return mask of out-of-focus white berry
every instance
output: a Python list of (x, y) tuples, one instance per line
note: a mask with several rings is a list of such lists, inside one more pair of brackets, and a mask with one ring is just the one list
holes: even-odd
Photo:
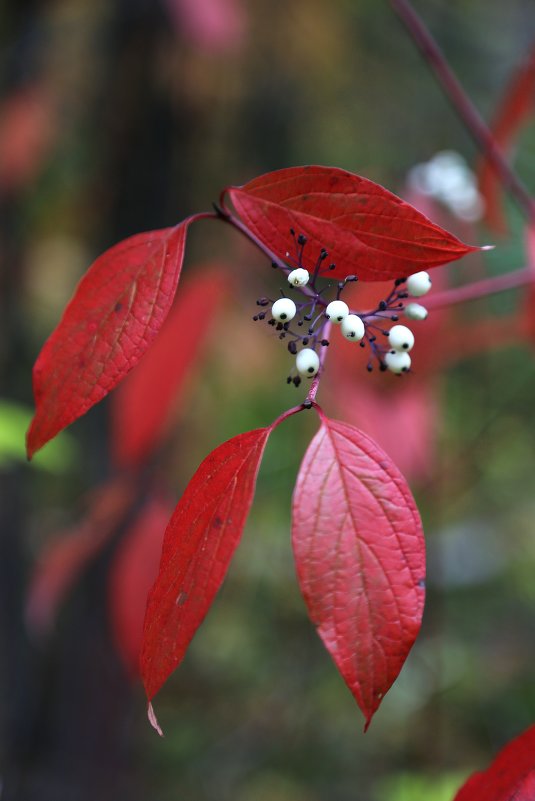
[(423, 306), (417, 303), (409, 303), (405, 308), (404, 312), (405, 316), (412, 320), (423, 320), (427, 318), (428, 314), (428, 310)]
[(298, 268), (291, 271), (288, 276), (288, 282), (293, 286), (299, 287), (304, 286), (308, 283), (309, 279), (309, 273), (306, 269), (302, 268)]
[(363, 338), (365, 331), (365, 327), (363, 321), (358, 315), (353, 314), (349, 314), (341, 320), (341, 333), (348, 340), (357, 342)]
[(319, 358), (316, 352), (313, 349), (305, 348), (298, 352), (296, 359), (296, 366), (297, 370), (301, 376), (311, 378), (317, 374), (320, 364)]
[(482, 217), (485, 207), (484, 200), (477, 188), (476, 178), (461, 155), (452, 151), (443, 151), (438, 153), (428, 162), (415, 165), (409, 172), (407, 178), (410, 187), (422, 194), (436, 198), (447, 205), (452, 213), (461, 219), (474, 222)]
[(384, 357), (384, 362), (388, 370), (396, 374), (400, 374), (409, 371), (411, 364), (411, 358), (406, 351), (401, 351), (391, 350), (386, 353)]
[(431, 289), (432, 283), (429, 274), (425, 271), (421, 271), (410, 276), (407, 280), (407, 290), (409, 294), (414, 297), (419, 297), (424, 295)]
[(341, 323), (344, 318), (348, 316), (349, 312), (349, 308), (345, 302), (340, 300), (333, 300), (327, 306), (325, 312), (326, 317), (334, 323)]
[(278, 321), (284, 323), (290, 321), (295, 317), (297, 309), (295, 303), (290, 298), (279, 298), (273, 305), (271, 311), (273, 318)]
[(389, 338), (389, 344), (394, 350), (407, 352), (411, 350), (414, 344), (414, 336), (411, 330), (407, 327), (403, 325), (395, 325), (390, 330), (388, 340)]

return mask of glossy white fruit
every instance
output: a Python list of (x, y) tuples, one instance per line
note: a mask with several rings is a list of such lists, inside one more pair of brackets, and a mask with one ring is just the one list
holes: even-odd
[(348, 340), (357, 342), (363, 338), (365, 331), (365, 327), (363, 321), (359, 316), (353, 314), (349, 314), (341, 321), (341, 333)]
[(288, 276), (288, 282), (293, 286), (299, 287), (304, 286), (308, 283), (309, 279), (309, 273), (306, 269), (302, 268), (298, 268), (291, 271)]
[(295, 317), (297, 309), (295, 304), (290, 298), (281, 298), (273, 304), (271, 311), (273, 318), (279, 322), (285, 323), (291, 320)]
[(386, 353), (384, 357), (384, 362), (386, 365), (387, 369), (396, 374), (400, 374), (409, 371), (411, 364), (411, 358), (407, 352), (392, 350)]
[(407, 290), (409, 294), (414, 297), (419, 297), (424, 295), (431, 289), (432, 283), (429, 274), (425, 271), (421, 271), (410, 276), (407, 280)]
[(406, 317), (412, 320), (422, 321), (426, 319), (428, 315), (428, 310), (423, 306), (417, 303), (409, 303), (405, 308), (404, 312)]
[(299, 374), (304, 377), (311, 378), (315, 376), (319, 369), (320, 363), (318, 355), (313, 349), (305, 348), (298, 352), (296, 359), (296, 367)]
[(407, 327), (403, 325), (395, 325), (390, 330), (388, 340), (389, 340), (389, 344), (394, 350), (407, 352), (411, 350), (414, 345), (414, 336), (411, 330)]
[(346, 303), (340, 300), (333, 300), (327, 306), (325, 312), (326, 317), (334, 323), (338, 324), (341, 323), (344, 318), (348, 316), (349, 312), (349, 308)]

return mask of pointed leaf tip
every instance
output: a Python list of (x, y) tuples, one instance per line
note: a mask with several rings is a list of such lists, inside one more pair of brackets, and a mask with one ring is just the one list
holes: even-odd
[(292, 507), (292, 541), (299, 584), (312, 621), (366, 719), (365, 732), (384, 696), (398, 675), (420, 629), (424, 603), (425, 547), (419, 514), (405, 481), (391, 460), (367, 435), (350, 425), (329, 419), (322, 415), (321, 427), (308, 448), (299, 472)]
[(151, 725), (161, 737), (164, 737), (164, 733), (159, 724), (156, 716), (151, 702), (148, 702), (147, 713), (148, 719)]

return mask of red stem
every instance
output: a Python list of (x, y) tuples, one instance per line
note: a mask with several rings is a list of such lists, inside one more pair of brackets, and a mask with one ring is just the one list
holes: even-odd
[[(327, 346), (322, 346), (319, 356), (320, 366), (318, 372), (314, 378), (305, 400), (306, 403), (315, 403), (315, 400), (322, 374), (327, 353)], [(332, 322), (330, 320), (325, 323), (322, 334), (323, 334), (323, 338), (328, 339), (330, 335), (332, 326)]]
[[(292, 271), (289, 267), (254, 234), (236, 217), (225, 207), (219, 207), (216, 216), (239, 231), (282, 271), (287, 276)], [(299, 290), (302, 294), (312, 298), (316, 298), (314, 291), (307, 286), (299, 287)], [(318, 300), (319, 305), (327, 306), (324, 300), (320, 298)]]
[(488, 127), (453, 72), (433, 37), (408, 0), (391, 0), (392, 7), (404, 23), (426, 62), (430, 65), (449, 100), (478, 146), (486, 156), (504, 185), (530, 220), (535, 222), (535, 202), (526, 188), (509, 164)]
[(305, 408), (301, 405), (299, 406), (293, 407), (286, 411), (282, 413), (279, 417), (275, 419), (269, 427), (268, 427), (270, 431), (277, 427), (279, 425), (285, 420), (289, 417), (294, 415), (302, 411)]
[(286, 411), (282, 413), (279, 417), (275, 419), (269, 427), (268, 427), (270, 431), (274, 430), (274, 429), (288, 418), (311, 407), (301, 404), (301, 405), (293, 407)]
[(214, 211), (208, 212), (199, 212), (191, 215), (184, 220), (179, 225), (187, 221), (189, 223), (205, 219), (218, 219), (219, 215)]
[(535, 274), (531, 268), (527, 267), (512, 272), (485, 279), (460, 287), (440, 292), (425, 299), (425, 306), (429, 309), (441, 308), (463, 302), (475, 300), (532, 283), (535, 279)]
[[(218, 218), (231, 225), (246, 237), (265, 255), (282, 270), (285, 275), (290, 274), (290, 269), (259, 239), (224, 205), (224, 191), (221, 197), (222, 202), (220, 206), (216, 206), (216, 212), (208, 212), (195, 215), (195, 219), (210, 218)], [(288, 417), (314, 404), (318, 389), (326, 357), (327, 347), (323, 346), (319, 354), (320, 364), (318, 372), (313, 380), (303, 405), (291, 409), (284, 413), (272, 424), (271, 428), (275, 427)], [(325, 306), (328, 304), (322, 298), (318, 298), (315, 292), (307, 286), (299, 287), (299, 291), (303, 294), (316, 299), (318, 304)], [(332, 325), (329, 320), (324, 326), (322, 338), (328, 339)]]

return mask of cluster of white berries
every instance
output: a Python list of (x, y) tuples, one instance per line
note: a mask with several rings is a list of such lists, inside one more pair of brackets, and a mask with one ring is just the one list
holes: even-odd
[[(415, 339), (411, 330), (403, 325), (393, 325), (388, 334), (390, 350), (384, 355), (384, 363), (388, 370), (398, 375), (408, 371), (411, 366), (411, 359), (409, 352), (414, 346)], [(425, 270), (408, 276), (406, 285), (407, 293), (413, 297), (422, 297), (431, 289), (432, 283), (429, 275)], [(412, 320), (425, 320), (428, 313), (426, 308), (420, 304), (410, 302), (405, 308), (405, 315)]]
[(392, 372), (396, 374), (400, 374), (409, 370), (411, 365), (411, 359), (409, 352), (412, 348), (414, 344), (414, 336), (412, 332), (408, 327), (401, 325), (395, 325), (390, 329), (388, 338), (390, 349), (384, 356), (384, 362), (387, 368)]
[(357, 315), (350, 313), (349, 308), (346, 303), (340, 300), (335, 300), (328, 304), (325, 311), (325, 316), (336, 324), (340, 324), (340, 329), (343, 336), (350, 341), (358, 342), (364, 337), (365, 331), (365, 326), (362, 319)]
[[(403, 325), (395, 325), (388, 331), (382, 331), (388, 338), (388, 350), (379, 352), (383, 367), (396, 374), (407, 372), (411, 365), (411, 358), (409, 354), (414, 345), (414, 336), (411, 330)], [(339, 298), (332, 301), (326, 306), (324, 316), (339, 327), (342, 334), (348, 341), (361, 342), (366, 334), (366, 325), (361, 316), (351, 313), (347, 304)], [(304, 347), (298, 353), (294, 344), (292, 352), (296, 354), (296, 370), (300, 377), (312, 378), (318, 373), (320, 366), (319, 356), (313, 348)], [(271, 309), (272, 318), (279, 324), (279, 329), (291, 322), (297, 314), (297, 307), (293, 300), (285, 296), (274, 302)], [(408, 277), (406, 284), (406, 293), (404, 297), (411, 296), (419, 299), (431, 289), (431, 280), (427, 272), (421, 271)], [(303, 268), (297, 268), (288, 273), (288, 282), (293, 287), (304, 287), (309, 281), (309, 272)], [(405, 315), (412, 320), (424, 320), (427, 316), (427, 309), (418, 303), (410, 301), (404, 309)], [(367, 336), (371, 343), (375, 340), (375, 336)], [(326, 340), (322, 344), (329, 344)]]
[[(431, 289), (432, 283), (429, 274), (424, 271), (410, 275), (407, 281), (407, 291), (410, 296), (415, 297), (421, 297), (426, 294)], [(406, 305), (404, 310), (405, 316), (412, 320), (419, 321), (426, 319), (428, 315), (427, 309), (422, 304), (411, 302)]]

